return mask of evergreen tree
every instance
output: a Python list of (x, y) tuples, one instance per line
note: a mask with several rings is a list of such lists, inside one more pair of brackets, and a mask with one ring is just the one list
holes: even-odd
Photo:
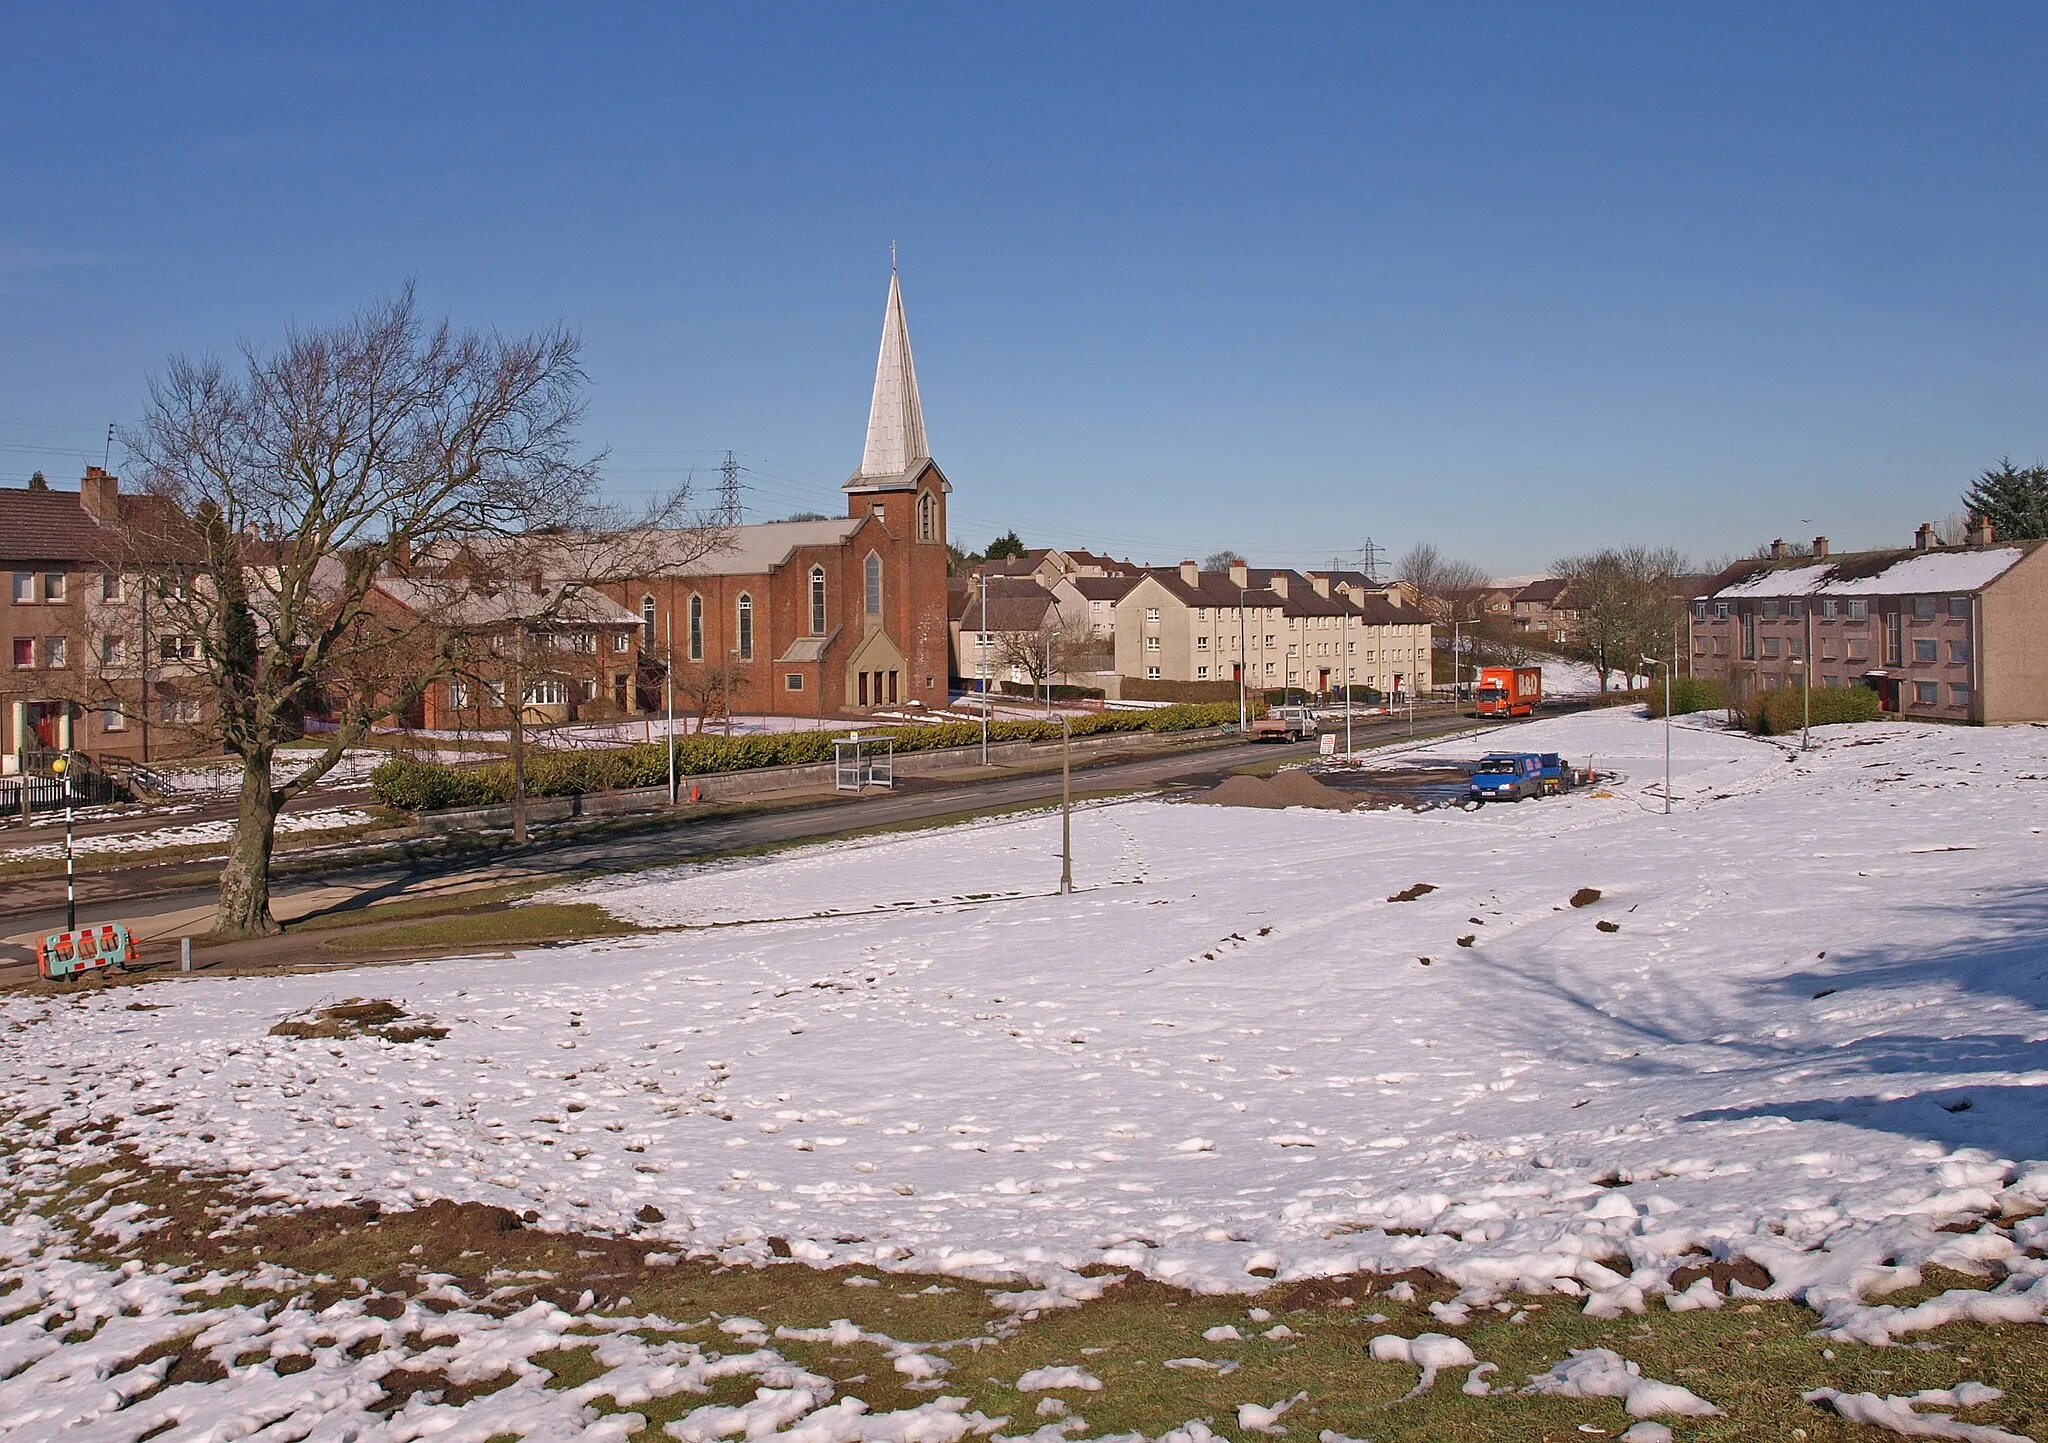
[(1962, 498), (1966, 511), (1990, 520), (1996, 539), (2028, 539), (2048, 537), (2048, 467), (2040, 464), (2024, 469), (2015, 468), (2009, 458), (2003, 458), (1997, 467), (1982, 472)]
[(1026, 553), (1026, 548), (1016, 531), (1013, 529), (991, 542), (986, 551), (986, 557), (991, 560), (1006, 559), (1022, 559)]

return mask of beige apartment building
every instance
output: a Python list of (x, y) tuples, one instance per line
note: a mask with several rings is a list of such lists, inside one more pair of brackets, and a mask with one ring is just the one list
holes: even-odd
[(1116, 671), (1122, 677), (1155, 681), (1234, 683), (1241, 675), (1252, 688), (1327, 693), (1346, 685), (1348, 659), (1350, 686), (1403, 695), (1429, 687), (1432, 629), (1427, 615), (1392, 594), (1371, 593), (1341, 573), (1252, 570), (1239, 563), (1226, 572), (1206, 572), (1189, 560), (1176, 568), (1149, 568), (1116, 604)]
[(1989, 525), (1978, 522), (1963, 546), (1936, 546), (1931, 525), (1920, 527), (1912, 548), (1831, 555), (1826, 537), (1816, 538), (1811, 556), (1774, 555), (1738, 563), (1716, 577), (1707, 593), (1692, 600), (1690, 621), (1694, 674), (1722, 680), (1736, 706), (1760, 691), (1798, 688), (1810, 672), (1817, 688), (1868, 686), (1878, 691), (1885, 712), (1907, 718), (1988, 724), (2048, 721), (2048, 541), (1994, 542)]

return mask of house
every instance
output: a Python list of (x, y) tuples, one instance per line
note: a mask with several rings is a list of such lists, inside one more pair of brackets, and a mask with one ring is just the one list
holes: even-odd
[(598, 591), (536, 577), (489, 591), (460, 580), (387, 573), (377, 578), (376, 594), (413, 617), (429, 618), (436, 628), (453, 636), (456, 664), (452, 674), (426, 690), (410, 721), (428, 732), (506, 730), (512, 721), (506, 696), (515, 682), (523, 697), (522, 716), (525, 723), (543, 725), (614, 719), (638, 713), (641, 619)]
[(1511, 605), (1512, 620), (1518, 629), (1531, 633), (1532, 644), (1562, 646), (1573, 642), (1578, 634), (1580, 614), (1567, 580), (1560, 578), (1541, 578), (1524, 586), (1514, 593)]
[(1134, 569), (1129, 573), (1105, 574), (1074, 574), (1061, 577), (1052, 587), (1052, 592), (1062, 616), (1085, 626), (1090, 637), (1113, 648), (1117, 604), (1136, 583), (1142, 573)]
[(1329, 693), (1349, 685), (1389, 694), (1411, 692), (1430, 683), (1431, 629), (1428, 615), (1387, 595), (1364, 594), (1324, 573), (1250, 569), (1240, 562), (1224, 572), (1203, 571), (1193, 560), (1176, 568), (1148, 568), (1117, 604), (1116, 668), (1126, 696), (1144, 696), (1146, 683), (1211, 684), (1221, 696), (1242, 678), (1251, 688)]
[(1694, 675), (1722, 680), (1733, 705), (1741, 705), (1758, 692), (1799, 687), (1810, 673), (1817, 688), (1868, 686), (1876, 690), (1886, 713), (1919, 719), (1995, 724), (2048, 721), (2048, 575), (2048, 541), (1996, 542), (1988, 522), (1974, 521), (1962, 546), (1937, 545), (1930, 525), (1920, 526), (1911, 547), (1833, 555), (1826, 537), (1816, 537), (1810, 555), (1792, 556), (1776, 545), (1772, 556), (1735, 563), (1691, 602), (1689, 631)]
[(964, 689), (978, 690), (984, 681), (993, 690), (1003, 682), (1028, 683), (1045, 671), (1042, 662), (1035, 670), (1024, 661), (1027, 653), (1037, 652), (1062, 625), (1054, 593), (1030, 577), (989, 575), (984, 589), (980, 573), (956, 581), (950, 602), (954, 662), (953, 673)]
[(176, 514), (159, 497), (121, 495), (117, 476), (89, 466), (77, 492), (52, 490), (38, 477), (26, 488), (0, 488), (0, 570), (8, 573), (8, 602), (0, 618), (8, 664), (0, 676), (0, 768), (14, 774), (37, 752), (76, 751), (143, 761), (194, 749), (189, 730), (212, 704), (190, 675), (198, 639), (165, 633), (154, 587), (187, 583), (137, 563), (130, 532), (172, 536)]
[(944, 707), (951, 651), (947, 605), (947, 508), (951, 485), (929, 454), (898, 276), (892, 271), (865, 445), (860, 466), (844, 485), (845, 518), (733, 526), (726, 546), (641, 579), (605, 585), (606, 593), (641, 620), (640, 653), (651, 662), (648, 686), (659, 687), (659, 669), (672, 664), (680, 686), (727, 685), (735, 711), (818, 718), (855, 715), (914, 702)]

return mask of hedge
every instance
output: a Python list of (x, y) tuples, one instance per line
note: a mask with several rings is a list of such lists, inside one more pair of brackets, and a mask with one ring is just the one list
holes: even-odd
[[(375, 769), (369, 783), (378, 802), (409, 812), (502, 803), (511, 798), (512, 776), (509, 761), (463, 767), (396, 756)], [(551, 797), (666, 784), (669, 746), (664, 742), (585, 752), (530, 751), (525, 765), (528, 797)], [(674, 740), (679, 776), (832, 762), (834, 741), (847, 733), (810, 730), (727, 737), (696, 734)], [(1170, 733), (1236, 723), (1238, 709), (1234, 705), (1172, 706), (1143, 712), (1106, 711), (1071, 719), (1073, 736), (1137, 732)], [(863, 737), (892, 736), (898, 754), (978, 745), (982, 735), (980, 722), (960, 721), (862, 731)], [(991, 721), (987, 732), (990, 742), (1058, 740), (1062, 729), (1057, 721)]]
[[(1674, 680), (1671, 691), (1672, 712), (1675, 716), (1723, 708), (1726, 704), (1725, 690), (1720, 680), (1713, 678), (1683, 677)], [(1654, 683), (1648, 690), (1647, 700), (1650, 718), (1661, 718), (1664, 714), (1664, 687)]]
[(1814, 726), (1875, 721), (1881, 718), (1880, 696), (1874, 689), (1862, 685), (1843, 688), (1817, 688), (1808, 693), (1798, 689), (1771, 691), (1759, 695), (1746, 719), (1750, 730), (1759, 735), (1790, 735), (1800, 731), (1805, 718), (1804, 697), (1811, 695), (1811, 721)]

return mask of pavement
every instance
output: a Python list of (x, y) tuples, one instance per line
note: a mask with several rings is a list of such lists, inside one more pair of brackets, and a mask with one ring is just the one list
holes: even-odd
[[(372, 860), (354, 846), (308, 865), (279, 859), (291, 869), (273, 881), (272, 914), (287, 925), (314, 916), (483, 889), (609, 874), (867, 830), (996, 811), (1056, 800), (1062, 787), (1058, 764), (1039, 762), (1030, 768), (970, 767), (921, 779), (900, 779), (897, 790), (856, 796), (826, 794), (794, 802), (645, 814), (571, 832), (540, 834), (522, 849), (431, 851), (393, 859), (388, 846)], [(134, 929), (146, 959), (174, 951), (178, 937), (201, 937), (213, 928), (217, 865), (97, 870), (80, 876), (79, 926), (121, 921)], [(1314, 742), (1283, 745), (1232, 741), (1189, 744), (1151, 755), (1105, 759), (1072, 769), (1077, 794), (1204, 788), (1248, 764), (1306, 759), (1316, 753)], [(61, 878), (16, 883), (0, 903), (0, 983), (32, 972), (36, 937), (66, 925)], [(1360, 748), (1407, 741), (1408, 721), (1405, 717), (1378, 718), (1355, 728)], [(1416, 721), (1416, 739), (1472, 729), (1472, 720), (1454, 715)]]

